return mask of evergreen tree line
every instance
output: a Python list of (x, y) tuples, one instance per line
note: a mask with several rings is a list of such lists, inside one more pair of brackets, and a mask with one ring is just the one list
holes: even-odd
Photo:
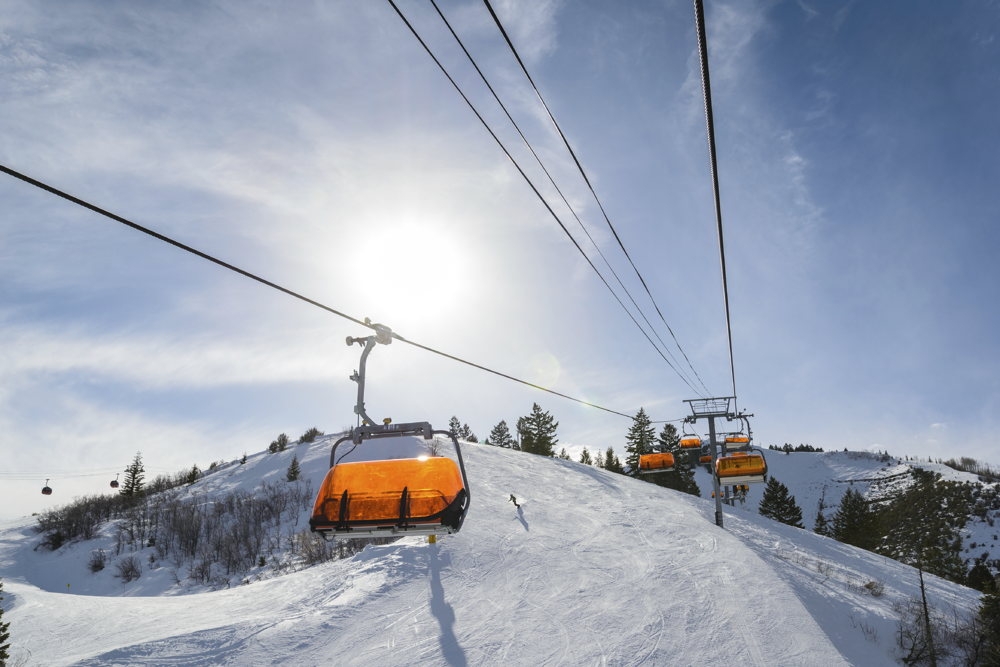
[(853, 487), (846, 491), (837, 510), (829, 518), (822, 497), (816, 516), (816, 532), (920, 568), (925, 571), (960, 584), (982, 586), (981, 571), (989, 565), (996, 569), (1000, 562), (985, 563), (985, 553), (970, 569), (961, 555), (962, 548), (961, 531), (976, 508), (985, 506), (982, 489), (972, 484), (941, 480), (939, 474), (915, 468), (911, 472), (915, 482), (895, 498), (871, 502)]
[[(665, 424), (658, 436), (652, 422), (644, 409), (640, 407), (625, 435), (624, 442), (625, 459), (624, 463), (618, 456), (613, 445), (593, 453), (585, 446), (580, 453), (579, 462), (584, 464), (635, 477), (639, 476), (639, 456), (660, 451), (674, 453), (676, 464), (674, 470), (641, 476), (646, 481), (695, 495), (700, 493), (694, 478), (694, 469), (697, 464), (698, 451), (682, 450), (679, 445), (680, 437), (674, 424)], [(556, 454), (558, 422), (535, 402), (530, 414), (518, 418), (513, 434), (506, 420), (502, 420), (493, 427), (484, 444), (570, 460), (564, 447)], [(454, 416), (450, 422), (454, 431), (461, 422)]]
[(786, 443), (781, 446), (773, 445), (769, 445), (768, 450), (781, 451), (788, 453), (797, 452), (803, 452), (816, 453), (824, 451), (822, 447), (816, 447), (806, 444), (800, 444), (793, 447), (790, 443)]
[[(555, 448), (558, 442), (556, 435), (559, 424), (548, 411), (544, 411), (537, 403), (533, 403), (531, 413), (525, 416), (519, 417), (516, 423), (516, 431), (512, 433), (506, 420), (502, 420), (494, 426), (484, 444), (527, 452), (544, 456), (556, 456)], [(453, 417), (452, 422), (457, 424), (458, 419)]]
[[(824, 494), (819, 503), (815, 531), (915, 566), (920, 575), (921, 597), (895, 604), (894, 608), (900, 617), (896, 640), (899, 659), (906, 665), (962, 664), (967, 665), (1000, 665), (1000, 593), (993, 573), (986, 563), (987, 552), (978, 558), (968, 572), (962, 557), (960, 532), (973, 512), (992, 507), (997, 501), (997, 491), (970, 484), (942, 481), (937, 473), (913, 469), (915, 483), (898, 497), (888, 502), (871, 504), (856, 489), (849, 489), (830, 521), (825, 516)], [(977, 614), (968, 619), (939, 612), (928, 604), (922, 580), (925, 571), (984, 592)], [(785, 485), (770, 477), (760, 504), (759, 514), (802, 529), (802, 513)]]

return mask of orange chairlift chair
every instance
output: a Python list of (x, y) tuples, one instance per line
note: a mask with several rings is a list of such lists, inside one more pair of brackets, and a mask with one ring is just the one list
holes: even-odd
[(675, 465), (675, 460), (673, 454), (668, 452), (655, 452), (640, 455), (639, 460), (639, 474), (649, 474), (672, 471)]
[(680, 439), (679, 444), (682, 449), (690, 449), (701, 448), (703, 443), (701, 438), (699, 435), (683, 433)]
[(742, 433), (730, 433), (725, 438), (725, 451), (743, 450), (749, 448), (750, 444), (750, 437)]
[(715, 475), (721, 484), (729, 486), (766, 482), (766, 476), (768, 471), (765, 457), (761, 451), (751, 447), (751, 437), (743, 433), (735, 433), (726, 436), (724, 446), (726, 454), (718, 458), (715, 463)]
[[(356, 412), (363, 423), (335, 442), (331, 451), (330, 467), (319, 489), (310, 522), (311, 531), (341, 539), (378, 537), (411, 534), (433, 535), (458, 533), (469, 509), (470, 492), (461, 451), (456, 435), (450, 431), (436, 430), (427, 422), (419, 422), (376, 425), (364, 410), (364, 379), (367, 356), (377, 343), (391, 344), (392, 332), (386, 326), (374, 324), (376, 335), (365, 338), (347, 338), (347, 345), (358, 343), (365, 346), (358, 371), (350, 378), (359, 384)], [(408, 437), (417, 436), (431, 442), (435, 436), (447, 436), (456, 451), (457, 459), (434, 455), (366, 461), (341, 461), (345, 456), (366, 441)], [(338, 446), (350, 440), (354, 447), (337, 459)]]

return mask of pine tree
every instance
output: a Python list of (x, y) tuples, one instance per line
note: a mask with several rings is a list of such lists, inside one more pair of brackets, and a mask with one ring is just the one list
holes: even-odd
[(983, 665), (1000, 665), (1000, 593), (989, 593), (982, 596), (978, 616), (983, 635), (983, 648), (982, 653)]
[[(0, 604), (0, 666), (6, 665), (9, 658), (9, 650), (10, 646), (9, 641), (10, 636), (9, 631), (9, 623), (3, 622), (3, 608)], [(0, 579), (0, 602), (2, 602), (3, 583)]]
[(547, 456), (555, 456), (554, 448), (558, 441), (555, 436), (558, 424), (548, 412), (542, 410), (538, 404), (534, 402), (531, 414), (518, 420), (518, 430), (521, 438), (520, 447), (522, 451)]
[(793, 496), (790, 495), (787, 487), (772, 476), (767, 481), (759, 506), (760, 515), (788, 525), (804, 529), (802, 522), (802, 513)]
[(625, 473), (624, 468), (619, 458), (615, 453), (613, 447), (609, 446), (604, 457), (604, 468), (609, 471), (621, 474)]
[(462, 425), (460, 421), (457, 416), (452, 416), (448, 423), (450, 431), (455, 434), (456, 438), (461, 437), (462, 429)]
[(559, 458), (565, 460), (571, 460), (571, 458), (564, 446), (560, 451), (558, 457)]
[(121, 495), (133, 497), (141, 495), (144, 487), (144, 476), (145, 470), (143, 465), (141, 452), (137, 452), (131, 464), (124, 469), (125, 477), (122, 483), (120, 493)]
[(680, 436), (674, 424), (666, 423), (657, 438), (657, 450), (663, 452), (675, 452), (679, 450)]
[(588, 449), (584, 447), (581, 453), (579, 461), (581, 463), (589, 465), (593, 465), (594, 463), (593, 459)]
[(631, 476), (639, 476), (639, 460), (641, 455), (652, 453), (656, 435), (650, 419), (641, 407), (634, 417), (626, 435), (625, 453), (626, 451), (625, 464)]
[(286, 472), (286, 479), (290, 482), (297, 481), (300, 477), (300, 465), (296, 454), (292, 460)]
[(191, 469), (186, 475), (185, 481), (188, 485), (192, 485), (197, 481), (201, 474), (201, 472), (195, 463)]
[(275, 440), (271, 442), (268, 449), (269, 453), (277, 453), (283, 451), (287, 448), (289, 441), (287, 434), (281, 433)]
[(820, 535), (827, 536), (831, 536), (831, 528), (827, 519), (824, 513), (826, 509), (825, 502), (825, 485), (821, 492), (821, 496), (818, 502), (817, 512), (814, 524), (814, 532)]
[(463, 440), (470, 442), (477, 443), (478, 439), (472, 431), (468, 424), (463, 424), (460, 428), (456, 433), (457, 437)]
[(605, 467), (605, 462), (604, 453), (599, 450), (596, 455), (594, 460), (594, 464), (596, 467), (604, 469)]
[[(324, 435), (324, 432), (315, 427), (310, 427), (300, 438), (298, 442), (301, 443), (311, 443), (315, 441), (316, 437)], [(279, 451), (284, 451), (287, 447), (287, 437), (286, 435), (284, 444), (280, 446)]]
[(970, 570), (966, 578), (966, 585), (971, 588), (987, 593), (997, 593), (996, 582), (990, 569), (983, 561), (978, 561)]
[(816, 515), (814, 527), (814, 532), (819, 535), (826, 536), (830, 536), (832, 531), (828, 521), (822, 511), (823, 510), (819, 510)]
[(966, 524), (975, 503), (973, 485), (941, 480), (939, 474), (914, 468), (911, 473), (915, 482), (878, 513), (880, 533), (877, 545), (873, 550), (902, 562), (913, 565), (920, 564), (925, 571), (957, 583), (966, 583), (967, 567), (963, 558), (961, 535), (958, 527)]
[(502, 420), (495, 426), (494, 426), (485, 442), (490, 445), (506, 448), (513, 448), (514, 442), (507, 424), (506, 420)]
[(879, 537), (876, 530), (876, 518), (862, 494), (854, 489), (848, 489), (843, 496), (840, 506), (834, 516), (832, 522), (831, 536), (842, 542), (870, 550), (874, 548)]

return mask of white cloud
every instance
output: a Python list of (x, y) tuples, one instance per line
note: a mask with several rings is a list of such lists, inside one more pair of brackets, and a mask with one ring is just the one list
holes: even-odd
[(332, 347), (333, 342), (325, 332), (297, 332), (292, 336), (220, 337), (216, 334), (146, 334), (126, 331), (96, 333), (79, 326), (51, 328), (41, 325), (10, 325), (5, 327), (5, 341), (15, 353), (0, 357), (0, 370), (9, 384), (28, 383), (39, 376), (70, 375), (84, 381), (96, 379), (123, 383), (144, 389), (202, 388), (303, 381), (328, 381), (336, 375), (329, 364), (317, 363), (316, 350)]

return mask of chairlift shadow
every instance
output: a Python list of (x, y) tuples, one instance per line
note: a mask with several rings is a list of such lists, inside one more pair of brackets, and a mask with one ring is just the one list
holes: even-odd
[(446, 601), (441, 575), (442, 568), (450, 563), (440, 557), (440, 547), (437, 543), (428, 545), (428, 561), (430, 576), (430, 589), (431, 593), (430, 606), (431, 612), (438, 622), (441, 631), (439, 641), (442, 656), (448, 665), (455, 667), (466, 667), (468, 662), (465, 652), (459, 643), (454, 630), (456, 616), (453, 606)]

